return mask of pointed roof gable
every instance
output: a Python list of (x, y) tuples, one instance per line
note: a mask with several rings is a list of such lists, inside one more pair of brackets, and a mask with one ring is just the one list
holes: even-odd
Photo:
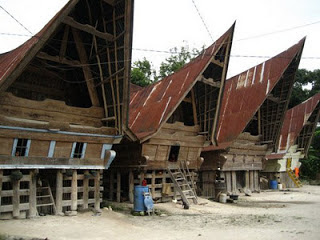
[(4, 91), (15, 80), (17, 76), (19, 76), (26, 66), (35, 56), (56, 29), (57, 25), (61, 23), (63, 18), (69, 14), (70, 12), (78, 2), (80, 0), (70, 0), (51, 20), (47, 23), (41, 31), (20, 46), (13, 50), (9, 52), (4, 53), (0, 55), (0, 91)]
[[(133, 0), (103, 1), (98, 4), (93, 1), (75, 0), (69, 0), (66, 4), (44, 27), (41, 31), (16, 49), (0, 55), (0, 93), (5, 91), (33, 64), (40, 72), (45, 68), (58, 72), (57, 79), (65, 83), (77, 85), (74, 89), (79, 89), (81, 84), (86, 85), (87, 90), (81, 85), (81, 92), (84, 97), (80, 96), (74, 102), (88, 98), (93, 107), (104, 107), (105, 116), (102, 120), (103, 126), (116, 128), (121, 135), (127, 127), (130, 70), (132, 45), (133, 18)], [(68, 74), (61, 73), (66, 64), (68, 68)], [(73, 87), (63, 87), (67, 92)], [(110, 54), (110, 52), (117, 52), (117, 54)]]
[[(308, 99), (302, 103), (294, 107), (287, 111), (284, 122), (281, 132), (279, 143), (279, 152), (285, 151), (287, 152), (292, 145), (296, 144), (300, 135), (303, 138), (309, 138), (307, 139), (303, 139), (305, 144), (299, 143), (303, 146), (298, 146), (304, 148), (304, 152), (307, 153), (310, 145), (309, 141), (310, 142), (318, 121), (319, 121), (320, 105), (320, 93), (319, 93)], [(307, 127), (306, 131), (302, 131), (304, 127)]]
[(227, 148), (244, 130), (261, 106), (266, 100), (274, 88), (283, 76), (284, 73), (292, 61), (296, 60), (299, 62), (304, 44), (305, 39), (302, 40), (287, 50), (268, 60), (226, 81), (225, 88), (220, 111), (219, 121), (217, 134), (218, 146), (209, 146), (207, 150), (215, 150)]
[[(155, 134), (171, 115), (199, 79), (201, 75), (216, 55), (223, 44), (231, 44), (234, 28), (234, 24), (226, 33), (221, 36), (218, 40), (205, 50), (197, 57), (178, 71), (160, 81), (157, 82), (138, 91), (133, 91), (130, 95), (129, 126), (131, 130), (137, 137), (140, 141), (144, 141), (148, 138)], [(229, 54), (225, 58), (225, 64), (228, 64)], [(224, 82), (225, 78), (220, 81)]]

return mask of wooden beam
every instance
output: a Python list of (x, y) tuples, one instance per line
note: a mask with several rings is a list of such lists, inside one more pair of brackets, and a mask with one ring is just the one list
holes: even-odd
[(77, 182), (78, 178), (77, 180), (77, 170), (71, 170), (73, 171), (72, 175), (71, 190), (72, 188), (71, 195), (71, 211), (76, 212), (77, 210), (78, 191), (77, 186), (78, 185)]
[(57, 215), (61, 215), (63, 214), (62, 210), (63, 210), (62, 204), (63, 194), (63, 175), (61, 169), (57, 170), (56, 187), (56, 197), (55, 201), (56, 207), (56, 213)]
[(94, 195), (95, 200), (94, 207), (96, 212), (100, 212), (101, 211), (100, 206), (100, 170), (97, 170), (96, 175), (94, 181), (95, 188)]
[(132, 170), (130, 170), (129, 173), (129, 198), (130, 203), (133, 203), (134, 201), (134, 175)]
[(36, 185), (37, 184), (36, 177), (36, 170), (31, 170), (30, 173), (29, 193), (29, 218), (31, 218), (36, 217), (37, 213), (37, 206), (36, 208), (37, 203), (37, 199), (36, 192), (37, 192)]
[(196, 106), (196, 101), (193, 87), (191, 90), (192, 106), (193, 112), (194, 124), (197, 125), (198, 125), (197, 113)]
[(13, 212), (12, 211), (13, 218), (18, 218), (20, 215), (20, 207), (19, 209), (20, 201), (20, 196), (19, 192), (20, 188), (20, 180), (12, 180), (13, 194), (12, 198)]
[(116, 5), (115, 4), (115, 0), (103, 0), (104, 2), (112, 6)]
[(99, 101), (96, 89), (94, 85), (93, 77), (90, 68), (88, 64), (87, 66), (88, 60), (87, 55), (85, 49), (85, 48), (81, 39), (80, 34), (75, 28), (72, 28), (72, 31), (76, 45), (77, 50), (81, 64), (83, 64), (82, 69), (83, 69), (84, 77), (86, 81), (91, 101), (93, 106), (100, 106)]
[(113, 200), (114, 190), (114, 171), (110, 170), (110, 174), (109, 189), (109, 200), (111, 201)]
[(116, 201), (117, 199), (117, 202), (120, 202), (121, 200), (121, 174), (119, 169), (117, 172), (117, 191), (116, 193), (117, 197)]
[(224, 67), (224, 63), (214, 59), (212, 59), (212, 63), (213, 63), (223, 68)]
[(84, 172), (83, 187), (83, 209), (88, 209), (88, 205), (89, 193), (89, 178), (85, 176), (89, 176), (89, 170), (85, 170)]
[(66, 25), (64, 30), (64, 34), (62, 40), (62, 42), (60, 48), (59, 57), (61, 61), (64, 57), (66, 52), (68, 41), (69, 33), (70, 29), (69, 25)]
[(214, 82), (213, 80), (209, 80), (209, 79), (202, 78), (200, 81), (211, 86), (218, 88), (220, 88), (221, 84), (221, 82), (219, 81)]
[(37, 54), (37, 58), (44, 59), (42, 60), (47, 60), (58, 63), (69, 65), (76, 67), (82, 67), (81, 64), (81, 62), (76, 60), (69, 60), (65, 58), (61, 58), (61, 56), (53, 56), (48, 54), (44, 52), (40, 52)]
[(76, 21), (71, 17), (67, 16), (62, 22), (72, 27), (73, 28), (83, 31), (96, 36), (100, 38), (104, 39), (108, 41), (113, 41), (114, 39), (113, 35), (112, 35), (108, 33), (101, 32), (95, 29), (96, 28), (92, 26), (87, 24), (82, 24)]
[(276, 103), (280, 103), (280, 98), (276, 97), (275, 97), (271, 94), (269, 94), (267, 98), (267, 99)]
[(183, 102), (184, 101), (185, 102), (192, 103), (192, 102), (191, 98), (186, 98), (188, 97), (184, 98)]

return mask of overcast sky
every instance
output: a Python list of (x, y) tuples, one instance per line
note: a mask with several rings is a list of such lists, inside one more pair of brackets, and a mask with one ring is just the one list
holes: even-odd
[[(169, 54), (165, 53), (142, 51), (138, 49), (145, 49), (161, 51), (167, 51), (171, 48), (189, 45), (190, 48), (200, 48), (204, 45), (208, 46), (231, 26), (237, 20), (229, 67), (228, 78), (266, 60), (260, 56), (267, 56), (271, 57), (288, 48), (306, 35), (307, 38), (300, 67), (312, 70), (320, 68), (320, 0), (225, 0), (221, 1), (205, 0), (194, 0), (203, 19), (213, 39), (212, 41), (196, 9), (192, 0), (135, 0), (134, 32), (133, 39), (133, 61), (145, 57), (153, 63), (156, 69)], [(0, 0), (0, 5), (10, 13), (35, 35), (67, 1), (63, 0)], [(4, 35), (3, 33), (29, 35), (31, 34), (11, 18), (4, 10), (0, 8), (0, 53), (8, 51), (18, 46), (29, 38), (25, 36)], [(255, 57), (238, 57), (240, 56), (257, 56)]]

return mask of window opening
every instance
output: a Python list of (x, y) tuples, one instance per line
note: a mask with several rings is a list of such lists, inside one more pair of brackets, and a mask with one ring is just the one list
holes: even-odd
[(28, 139), (21, 139), (19, 138), (14, 140), (12, 156), (28, 156), (28, 154), (30, 146), (30, 140)]
[(180, 148), (180, 146), (171, 146), (169, 155), (169, 159), (167, 159), (171, 162), (177, 162)]

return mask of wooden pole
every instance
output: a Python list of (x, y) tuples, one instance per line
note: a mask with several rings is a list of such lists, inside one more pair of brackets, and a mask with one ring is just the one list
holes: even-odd
[(250, 183), (250, 190), (253, 191), (254, 189), (254, 184), (253, 186), (254, 180), (253, 171), (249, 171)]
[(121, 200), (121, 174), (119, 170), (117, 172), (117, 202), (120, 202)]
[(77, 192), (78, 194), (77, 185), (77, 170), (73, 170), (72, 178), (71, 191), (71, 211), (77, 211), (77, 199), (78, 195)]
[(225, 172), (226, 183), (227, 187), (227, 192), (231, 192), (232, 190), (231, 183), (232, 185), (231, 180), (231, 173), (232, 172), (229, 171)]
[(151, 187), (151, 192), (152, 196), (155, 196), (155, 170), (152, 171)]
[(130, 170), (129, 173), (129, 199), (130, 203), (133, 203), (134, 201), (134, 175), (132, 170)]
[(97, 173), (95, 177), (95, 203), (94, 208), (95, 206), (95, 211), (100, 212), (101, 212), (100, 205), (100, 175), (101, 177), (100, 172), (100, 170), (97, 170)]
[(62, 215), (63, 213), (62, 203), (63, 197), (63, 175), (61, 170), (57, 170), (56, 187), (56, 214), (58, 215)]
[(89, 193), (89, 179), (88, 177), (84, 177), (89, 175), (89, 170), (85, 170), (84, 172), (83, 187), (83, 209), (88, 209), (88, 205)]
[(20, 180), (13, 180), (12, 183), (13, 189), (13, 193), (12, 200), (13, 210), (12, 214), (14, 218), (18, 218), (20, 215), (20, 207), (19, 209), (20, 201), (20, 196), (19, 192), (20, 186)]
[(236, 171), (232, 171), (231, 175), (232, 173), (232, 193), (235, 194), (237, 193), (237, 182), (236, 175)]
[(30, 173), (29, 194), (29, 218), (31, 218), (36, 217), (37, 213), (37, 198), (36, 194), (37, 190), (36, 185), (36, 170), (31, 170)]
[(249, 171), (247, 171), (249, 170), (245, 171), (245, 188), (249, 189), (250, 188), (250, 184), (248, 183), (250, 183), (249, 176)]
[(109, 194), (109, 200), (111, 201), (113, 200), (114, 188), (114, 173), (111, 169), (110, 176), (110, 182), (109, 191), (110, 189)]
[[(3, 170), (0, 170), (0, 209), (1, 207), (2, 190), (2, 183), (3, 179), (2, 181), (3, 177)], [(1, 215), (1, 210), (0, 213)]]

